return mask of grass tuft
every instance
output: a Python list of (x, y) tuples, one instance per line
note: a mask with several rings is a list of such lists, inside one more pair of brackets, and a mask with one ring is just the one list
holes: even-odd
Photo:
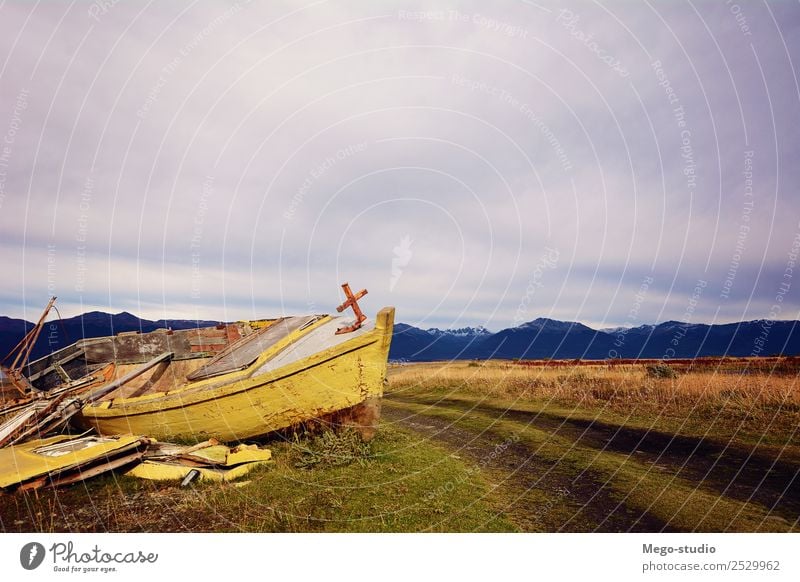
[(646, 366), (646, 375), (651, 378), (662, 379), (672, 379), (677, 377), (677, 373), (674, 368), (666, 364), (660, 363), (658, 364), (651, 364)]
[(370, 443), (364, 442), (359, 433), (352, 429), (336, 431), (328, 430), (317, 436), (313, 437), (303, 449), (301, 458), (295, 465), (299, 468), (310, 468), (318, 465), (332, 467), (345, 466), (355, 462), (363, 466), (369, 461), (372, 453)]

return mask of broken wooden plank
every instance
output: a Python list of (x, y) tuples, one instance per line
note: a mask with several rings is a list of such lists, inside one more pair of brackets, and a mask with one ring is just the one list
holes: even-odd
[(0, 426), (0, 446), (2, 446), (6, 441), (11, 439), (16, 432), (26, 425), (26, 423), (40, 411), (42, 407), (37, 407), (38, 403), (34, 403), (27, 408), (23, 410), (1, 425)]
[(19, 444), (35, 436), (39, 438), (43, 437), (48, 433), (68, 423), (69, 417), (65, 418), (62, 413), (59, 404), (62, 398), (50, 400), (50, 404), (42, 410), (14, 435), (5, 442), (2, 442), (2, 446)]
[(77, 349), (76, 351), (61, 358), (54, 360), (52, 364), (41, 370), (28, 375), (28, 379), (33, 382), (53, 371), (57, 371), (57, 367), (61, 367), (65, 364), (85, 354), (84, 353), (83, 349)]
[(76, 472), (72, 472), (63, 476), (60, 475), (49, 478), (49, 486), (56, 487), (70, 484), (97, 476), (106, 472), (126, 466), (141, 460), (143, 453), (142, 449), (127, 455), (113, 458), (104, 463), (98, 464), (87, 469), (83, 469), (79, 468)]
[(30, 398), (18, 399), (14, 400), (4, 405), (0, 410), (0, 416), (5, 416), (5, 415), (14, 413), (26, 408), (33, 403), (36, 399), (28, 397)]
[[(68, 393), (62, 391), (57, 396), (45, 399), (33, 401), (19, 413), (0, 427), (0, 446), (18, 444), (33, 437), (41, 437), (52, 431), (65, 425), (85, 404), (93, 402), (149, 370), (172, 356), (172, 352), (165, 352), (156, 357), (117, 380), (101, 386), (84, 397), (79, 396), (68, 398)], [(81, 381), (77, 388), (86, 383)]]
[(107, 394), (146, 372), (161, 362), (173, 357), (173, 352), (164, 352), (117, 380), (103, 386), (91, 392), (85, 397), (81, 399), (84, 404), (89, 404), (98, 400)]
[(167, 457), (158, 453), (154, 455), (152, 448), (146, 452), (141, 463), (131, 468), (126, 475), (152, 480), (191, 480), (198, 477), (203, 480), (220, 481), (229, 481), (239, 478), (257, 467), (271, 463), (271, 450), (261, 449), (256, 445), (242, 445), (232, 448), (221, 445), (213, 439), (188, 448), (166, 443), (155, 443), (150, 446), (160, 452), (178, 453)]

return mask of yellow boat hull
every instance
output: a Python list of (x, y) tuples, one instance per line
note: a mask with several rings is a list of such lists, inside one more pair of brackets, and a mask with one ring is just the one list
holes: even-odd
[(96, 429), (99, 434), (143, 434), (160, 439), (181, 439), (202, 440), (214, 438), (224, 441), (241, 441), (374, 402), (382, 396), (394, 318), (394, 308), (385, 308), (378, 313), (373, 329), (299, 360), (265, 373), (258, 373), (259, 368), (286, 349), (304, 333), (291, 337), (268, 350), (248, 369), (189, 384), (173, 391), (130, 398), (119, 398), (86, 406), (79, 415), (79, 424)]

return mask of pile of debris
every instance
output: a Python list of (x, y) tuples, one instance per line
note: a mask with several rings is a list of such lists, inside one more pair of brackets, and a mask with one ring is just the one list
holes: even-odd
[(227, 481), (241, 477), (257, 467), (271, 462), (271, 451), (252, 445), (240, 445), (230, 448), (212, 439), (192, 446), (185, 446), (158, 442), (143, 436), (125, 435), (108, 437), (93, 435), (89, 436), (59, 435), (47, 438), (34, 440), (0, 449), (0, 489), (7, 491), (21, 491), (72, 484), (114, 470), (121, 470), (126, 475), (153, 480), (176, 480), (185, 486), (194, 480)]
[(237, 478), (270, 461), (271, 451), (252, 445), (240, 445), (230, 448), (213, 439), (191, 446), (163, 443), (142, 435), (97, 436), (88, 434), (47, 436), (63, 431), (72, 419), (83, 407), (96, 401), (172, 356), (170, 352), (160, 354), (135, 370), (113, 381), (114, 365), (107, 365), (78, 380), (72, 380), (65, 374), (64, 383), (46, 392), (34, 390), (22, 370), (47, 314), (55, 300), (54, 296), (38, 322), (8, 356), (15, 358), (10, 367), (0, 370), (0, 489), (7, 491), (22, 491), (70, 484), (114, 470), (122, 471), (126, 475), (155, 480), (180, 480), (184, 486), (194, 480), (226, 481)]
[[(176, 480), (185, 485), (194, 480), (227, 481), (241, 477), (256, 467), (271, 462), (271, 451), (252, 445), (240, 445), (230, 448), (213, 439), (191, 446), (185, 446), (160, 442), (142, 435), (97, 436), (87, 434), (49, 436), (66, 428), (71, 418), (84, 406), (131, 379), (126, 377), (110, 383), (112, 368), (100, 370), (77, 383), (69, 383), (50, 392), (33, 393), (0, 404), (0, 488), (6, 491), (20, 491), (71, 484), (113, 470), (123, 471), (126, 475), (155, 480)], [(163, 355), (152, 360), (157, 363), (163, 359)]]
[(29, 392), (18, 398), (0, 405), (0, 418), (6, 419), (0, 426), (0, 447), (22, 443), (37, 435), (45, 435), (59, 430), (66, 426), (71, 418), (87, 403), (91, 402), (105, 394), (106, 390), (95, 390), (99, 386), (104, 388), (116, 386), (120, 381), (110, 382), (114, 366), (109, 366), (75, 382), (70, 382), (49, 392)]
[(126, 475), (153, 480), (181, 480), (183, 486), (195, 479), (211, 481), (230, 481), (245, 475), (256, 467), (271, 462), (271, 451), (254, 445), (241, 444), (231, 448), (218, 442), (214, 438), (196, 445), (186, 446), (155, 442), (145, 451), (142, 462), (127, 471)]

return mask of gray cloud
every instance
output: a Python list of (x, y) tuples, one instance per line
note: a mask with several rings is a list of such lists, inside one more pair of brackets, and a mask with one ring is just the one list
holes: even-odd
[[(797, 4), (672, 3), (626, 4), (444, 2), (434, 6), (396, 2), (369, 6), (356, 2), (234, 2), (77, 4), (6, 2), (0, 9), (0, 138), (6, 142), (0, 162), (0, 313), (33, 318), (50, 292), (59, 295), (65, 315), (91, 308), (132, 311), (147, 316), (233, 318), (303, 311), (332, 311), (341, 281), (369, 288), (368, 309), (395, 303), (400, 320), (431, 326), (482, 324), (495, 329), (518, 323), (520, 301), (526, 301), (525, 317), (548, 316), (606, 326), (683, 319), (698, 280), (707, 284), (691, 317), (708, 322), (768, 317), (782, 283), (791, 287), (780, 299), (780, 318), (798, 318), (798, 286), (787, 269), (800, 222), (796, 201), (799, 97), (796, 70), (800, 21)], [(556, 265), (540, 268), (547, 249), (558, 251)], [(643, 301), (636, 298), (644, 281), (650, 281)]]

